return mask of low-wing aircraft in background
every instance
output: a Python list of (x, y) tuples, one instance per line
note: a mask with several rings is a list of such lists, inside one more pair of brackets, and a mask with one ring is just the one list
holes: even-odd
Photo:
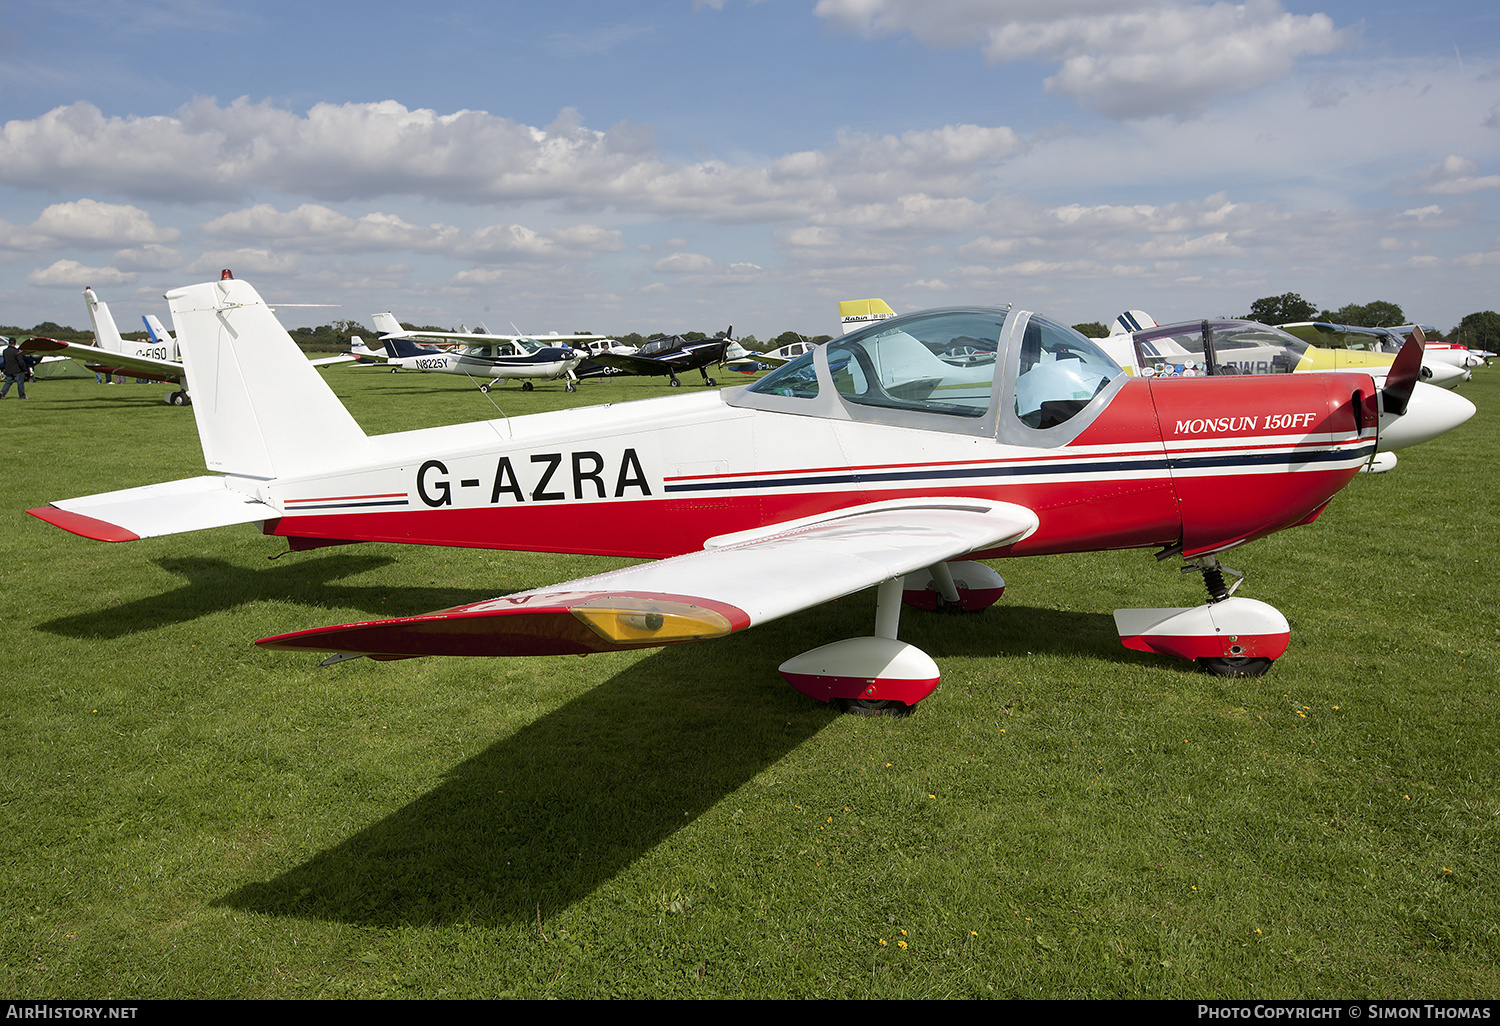
[(723, 336), (711, 339), (689, 340), (680, 335), (663, 336), (654, 338), (643, 344), (633, 354), (601, 353), (593, 357), (597, 363), (621, 373), (644, 376), (670, 376), (670, 387), (680, 387), (678, 374), (693, 369), (699, 369), (705, 385), (713, 387), (717, 382), (708, 376), (707, 367), (712, 364), (740, 363), (753, 360), (754, 356), (732, 339), (732, 324)]
[(191, 381), (208, 476), (62, 501), (29, 512), (84, 537), (116, 542), (254, 521), (298, 551), (359, 540), (594, 553), (656, 560), (428, 614), (318, 628), (262, 639), (263, 647), (390, 659), (430, 655), (546, 655), (643, 648), (723, 636), (867, 588), (878, 587), (874, 635), (831, 643), (781, 664), (783, 677), (814, 699), (915, 705), (939, 683), (935, 661), (896, 637), (904, 591), (915, 604), (981, 610), (997, 599), (1005, 582), (975, 559), (1147, 547), (1201, 571), (1209, 601), (1191, 609), (1116, 610), (1116, 625), (1126, 646), (1189, 659), (1228, 676), (1259, 674), (1287, 648), (1290, 627), (1271, 605), (1230, 594), (1218, 556), (1237, 545), (1314, 520), (1376, 450), (1429, 439), (1465, 420), (1416, 381), (1420, 342), (1403, 351), (1381, 390), (1364, 374), (1131, 378), (1078, 332), (1020, 309), (957, 308), (906, 314), (836, 339), (752, 383), (735, 388), (373, 436), (364, 433), (247, 282), (225, 279), (167, 293)]
[[(1402, 344), (1383, 329), (1348, 329), (1346, 333), (1321, 330), (1333, 326), (1287, 325), (1274, 327), (1247, 320), (1224, 319), (1196, 320), (1159, 325), (1142, 311), (1127, 311), (1116, 318), (1109, 338), (1093, 340), (1132, 374), (1184, 376), (1207, 374), (1249, 374), (1354, 371), (1380, 377), (1387, 373)], [(1454, 388), (1470, 375), (1447, 362), (1431, 359), (1425, 348), (1419, 380), (1446, 388)]]
[[(142, 316), (150, 339), (141, 341), (130, 341), (123, 338), (106, 303), (98, 298), (91, 288), (84, 289), (84, 299), (95, 340), (93, 345), (36, 337), (19, 347), (26, 353), (63, 355), (81, 361), (90, 371), (179, 384), (179, 389), (164, 396), (167, 403), (178, 406), (191, 405), (191, 396), (177, 342), (154, 315)], [(349, 362), (354, 357), (342, 355), (309, 361), (313, 367)]]
[(190, 402), (182, 363), (175, 344), (169, 335), (164, 339), (151, 338), (143, 341), (128, 341), (123, 339), (106, 303), (98, 298), (91, 288), (84, 288), (84, 299), (95, 340), (93, 345), (34, 337), (21, 347), (24, 352), (36, 354), (60, 354), (82, 361), (88, 369), (97, 373), (116, 374), (180, 385), (178, 390), (167, 394), (164, 400), (173, 405), (184, 405)]
[[(1292, 322), (1280, 326), (1280, 330), (1291, 334), (1312, 346), (1333, 354), (1341, 361), (1359, 360), (1362, 354), (1385, 361), (1393, 359), (1404, 343), (1407, 336), (1387, 328), (1344, 325), (1321, 322)], [(1482, 360), (1469, 354), (1467, 350), (1457, 351), (1447, 344), (1429, 342), (1422, 327), (1414, 327), (1410, 333), (1421, 333), (1424, 343), (1423, 380), (1445, 387), (1453, 387), (1472, 378), (1471, 367), (1483, 364)]]
[(1424, 333), (1429, 350), (1436, 352), (1450, 350), (1457, 351), (1461, 354), (1466, 354), (1465, 361), (1466, 366), (1473, 367), (1485, 364), (1496, 356), (1495, 352), (1482, 349), (1457, 341), (1451, 343), (1441, 341), (1441, 331), (1433, 325), (1409, 324), (1388, 329), (1402, 339), (1419, 329)]

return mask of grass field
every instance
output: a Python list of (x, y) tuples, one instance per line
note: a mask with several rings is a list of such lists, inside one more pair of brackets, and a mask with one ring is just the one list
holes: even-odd
[[(286, 546), (245, 526), (119, 545), (87, 542), (23, 514), (45, 501), (204, 473), (191, 412), (162, 404), (167, 387), (53, 380), (0, 404), (5, 532), (0, 570), (0, 746), (0, 993), (26, 998), (415, 997), (1493, 997), (1500, 993), (1500, 690), (1496, 676), (1500, 370), (1484, 368), (1464, 390), (1480, 413), (1456, 433), (1405, 453), (1396, 472), (1356, 480), (1316, 523), (1237, 549), (1227, 561), (1250, 576), (1241, 593), (1280, 607), (1293, 626), (1292, 648), (1263, 680), (1225, 680), (1119, 646), (1112, 608), (1197, 604), (1202, 584), (1138, 550), (996, 563), (1010, 585), (1001, 604), (974, 618), (905, 614), (901, 632), (942, 666), (943, 685), (909, 720), (843, 717), (787, 688), (774, 669), (788, 655), (869, 629), (874, 599), (866, 593), (714, 643), (584, 658), (360, 660), (318, 670), (316, 657), (257, 650), (258, 637), (346, 620), (422, 612), (616, 566), (601, 558), (357, 544), (267, 560)], [(494, 407), (459, 378), (333, 370), (323, 372), (368, 432), (493, 417)], [(666, 393), (663, 380), (627, 379), (565, 395), (557, 384), (491, 393), (506, 414)]]

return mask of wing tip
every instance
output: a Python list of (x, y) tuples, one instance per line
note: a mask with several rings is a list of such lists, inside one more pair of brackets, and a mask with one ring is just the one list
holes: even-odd
[(140, 540), (140, 536), (124, 528), (106, 521), (61, 509), (53, 505), (27, 510), (29, 514), (71, 533), (94, 540), (109, 542), (120, 542)]

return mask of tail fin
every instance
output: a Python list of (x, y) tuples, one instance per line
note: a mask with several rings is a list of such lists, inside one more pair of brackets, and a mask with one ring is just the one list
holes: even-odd
[(391, 312), (382, 312), (373, 315), (373, 320), (376, 331), (380, 336), (405, 334), (405, 330)]
[(382, 340), (387, 352), (391, 358), (398, 358), (433, 354), (437, 351), (428, 347), (424, 347), (404, 337), (387, 337)]
[(371, 350), (360, 336), (356, 335), (350, 335), (350, 352), (357, 356), (371, 358), (379, 358), (381, 354)]
[(158, 319), (153, 315), (143, 315), (142, 319), (152, 340), (159, 344), (173, 345), (175, 341), (171, 333), (167, 331)]
[(85, 288), (84, 293), (85, 305), (92, 324), (97, 345), (102, 349), (117, 352), (125, 352), (125, 344), (106, 303), (99, 299), (91, 288)]
[(1158, 323), (1149, 315), (1142, 311), (1136, 310), (1128, 310), (1121, 313), (1111, 325), (1111, 334), (1127, 334), (1153, 327), (1157, 327)]
[(870, 324), (895, 316), (894, 312), (883, 299), (867, 299), (865, 300), (839, 301), (839, 310), (843, 333), (846, 334)]
[(177, 331), (206, 465), (215, 471), (262, 478), (286, 477), (327, 470), (357, 462), (369, 453), (368, 438), (252, 287), (244, 281), (228, 279), (176, 289), (166, 294)]

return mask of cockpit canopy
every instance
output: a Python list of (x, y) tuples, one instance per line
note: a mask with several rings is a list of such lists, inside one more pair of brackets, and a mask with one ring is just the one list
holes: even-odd
[(885, 320), (833, 340), (782, 366), (729, 400), (731, 404), (808, 415), (980, 434), (1010, 433), (1019, 427), (1042, 430), (1068, 424), (1124, 372), (1092, 342), (1072, 329), (1025, 312), (975, 307), (921, 312)]
[(1291, 373), (1298, 366), (1307, 350), (1307, 343), (1277, 328), (1251, 321), (1237, 320), (1199, 320), (1150, 328), (1133, 333), (1132, 338), (1142, 376), (1177, 377), (1203, 375)]
[(1319, 322), (1300, 322), (1283, 326), (1283, 329), (1308, 342), (1321, 348), (1334, 348), (1377, 353), (1394, 354), (1399, 353), (1405, 337), (1387, 328), (1341, 325)]

